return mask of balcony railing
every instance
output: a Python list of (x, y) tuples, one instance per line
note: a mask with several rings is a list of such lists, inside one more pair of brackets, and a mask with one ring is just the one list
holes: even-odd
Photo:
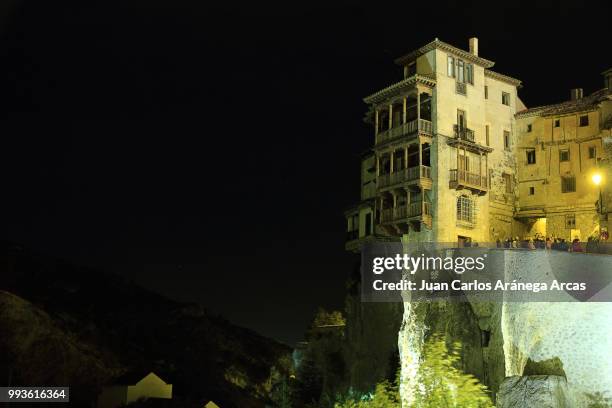
[(432, 122), (424, 119), (416, 119), (411, 121), (404, 124), (399, 125), (387, 130), (378, 133), (376, 137), (376, 144), (378, 145), (403, 136), (417, 133), (417, 131), (430, 135), (432, 134)]
[(431, 204), (427, 202), (422, 202), (418, 201), (420, 202), (411, 203), (407, 205), (403, 205), (393, 208), (383, 209), (381, 213), (381, 222), (385, 223), (386, 222), (398, 221), (423, 215), (431, 215)]
[(393, 173), (388, 174), (380, 175), (378, 179), (378, 188), (381, 188), (397, 184), (418, 180), (420, 178), (431, 178), (431, 168), (428, 166), (416, 166), (403, 169)]
[(456, 125), (453, 126), (454, 134), (455, 138), (466, 140), (471, 142), (475, 142), (474, 131), (470, 129)]
[(421, 131), (423, 133), (430, 135), (432, 135), (432, 122), (428, 120), (423, 119), (419, 119), (419, 131)]
[(456, 82), (456, 93), (464, 95), (467, 95), (467, 88), (466, 83), (462, 82)]
[(459, 169), (450, 169), (450, 180), (451, 184), (460, 185), (477, 189), (482, 190), (486, 190), (488, 186), (487, 185), (487, 177), (483, 176), (463, 170)]

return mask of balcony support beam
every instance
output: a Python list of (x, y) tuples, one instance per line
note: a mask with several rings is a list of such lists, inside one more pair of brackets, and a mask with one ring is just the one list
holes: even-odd
[(419, 139), (419, 166), (421, 166), (423, 164), (422, 159), (422, 144), (420, 142), (420, 137)]
[(377, 136), (379, 132), (379, 111), (380, 110), (376, 109), (375, 114), (375, 136)]

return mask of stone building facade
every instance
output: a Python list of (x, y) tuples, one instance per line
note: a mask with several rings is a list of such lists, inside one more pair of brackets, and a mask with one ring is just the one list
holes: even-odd
[(372, 151), (364, 155), (361, 172), (362, 187), (360, 203), (346, 212), (348, 237), (346, 246), (348, 250), (358, 250), (362, 243), (372, 239), (403, 239), (408, 241), (457, 243), (492, 242), (513, 237), (534, 238), (538, 235), (586, 239), (593, 234), (598, 234), (607, 217), (605, 207), (599, 207), (599, 190), (590, 181), (595, 173), (602, 174), (605, 157), (603, 139), (610, 131), (612, 101), (609, 70), (604, 73), (606, 87), (586, 97), (578, 90), (573, 91), (572, 100), (558, 104), (527, 109), (517, 95), (522, 81), (491, 70), (495, 63), (478, 55), (478, 39), (471, 38), (467, 52), (437, 39), (395, 61), (404, 70), (404, 79), (365, 98), (368, 109), (365, 119), (373, 128), (374, 140)]

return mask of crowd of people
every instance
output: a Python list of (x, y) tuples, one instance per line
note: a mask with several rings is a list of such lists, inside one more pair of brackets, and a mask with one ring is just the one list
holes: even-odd
[(549, 237), (544, 237), (537, 235), (533, 238), (520, 240), (518, 236), (513, 238), (511, 237), (503, 241), (498, 238), (496, 242), (498, 248), (519, 248), (535, 250), (536, 249), (541, 249), (574, 252), (600, 252), (599, 249), (600, 243), (598, 237), (589, 237), (585, 247), (579, 238), (574, 238), (571, 242), (565, 238)]

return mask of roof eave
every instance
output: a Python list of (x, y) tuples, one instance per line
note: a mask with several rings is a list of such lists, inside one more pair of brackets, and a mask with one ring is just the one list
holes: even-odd
[(436, 83), (435, 79), (422, 75), (416, 74), (414, 75), (380, 90), (362, 99), (366, 104), (374, 104), (384, 100), (388, 98), (391, 93), (398, 91), (406, 87), (411, 87), (418, 83), (428, 86), (432, 88), (434, 87)]
[(419, 48), (394, 60), (395, 64), (402, 66), (407, 62), (411, 61), (424, 54), (434, 49), (440, 49), (454, 54), (464, 59), (486, 68), (490, 68), (494, 66), (494, 62), (483, 58), (444, 42), (436, 38), (436, 39), (422, 47)]
[(496, 79), (500, 81), (505, 82), (518, 88), (522, 87), (522, 81), (518, 79), (487, 69), (485, 69), (485, 76), (487, 76), (491, 78)]

